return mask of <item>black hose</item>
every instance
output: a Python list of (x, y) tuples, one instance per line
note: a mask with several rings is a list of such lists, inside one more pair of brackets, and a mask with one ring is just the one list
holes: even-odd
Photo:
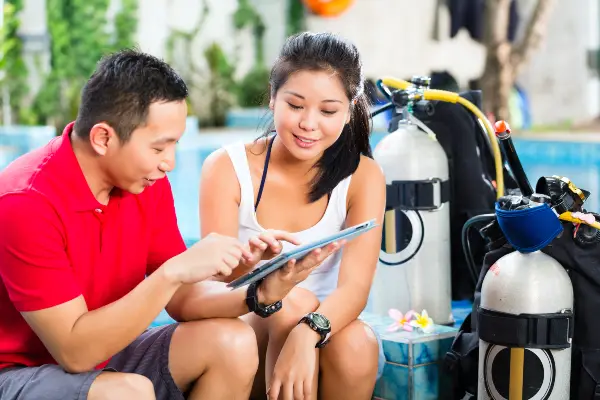
[(469, 271), (473, 280), (474, 285), (476, 286), (478, 281), (480, 272), (476, 265), (471, 251), (470, 242), (468, 237), (469, 231), (473, 224), (481, 222), (488, 222), (488, 223), (496, 218), (496, 214), (483, 214), (481, 215), (475, 216), (466, 221), (464, 225), (463, 225), (461, 237), (462, 247), (465, 257)]
[(396, 106), (392, 103), (389, 103), (384, 106), (378, 109), (371, 113), (371, 118), (372, 118), (379, 114), (392, 109)]
[(392, 94), (389, 90), (383, 83), (381, 79), (379, 79), (378, 81), (377, 79), (376, 85), (377, 87), (388, 100), (391, 100), (392, 98)]
[(512, 140), (510, 134), (502, 136), (498, 135), (500, 146), (507, 160), (507, 163), (510, 168), (522, 195), (528, 197), (534, 193), (533, 189), (528, 179), (518, 156)]

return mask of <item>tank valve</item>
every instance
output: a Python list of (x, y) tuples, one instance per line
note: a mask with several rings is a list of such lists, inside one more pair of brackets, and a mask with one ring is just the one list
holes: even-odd
[(411, 78), (411, 83), (417, 87), (419, 89), (429, 89), (431, 81), (431, 78), (426, 76), (420, 76), (416, 75)]

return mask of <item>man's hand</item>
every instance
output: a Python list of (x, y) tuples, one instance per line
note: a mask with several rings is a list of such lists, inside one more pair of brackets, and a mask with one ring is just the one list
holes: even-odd
[(232, 272), (240, 263), (243, 259), (250, 260), (254, 257), (247, 247), (242, 244), (238, 239), (214, 233), (211, 233), (188, 249), (184, 252), (168, 261), (165, 265), (166, 269), (165, 272), (173, 281), (184, 284), (191, 284), (199, 282), (216, 275), (229, 276)]
[(251, 257), (244, 257), (241, 261), (239, 266), (229, 276), (221, 275), (214, 276), (216, 280), (229, 282), (247, 273), (253, 269), (259, 261), (269, 260), (281, 253), (283, 249), (282, 240), (298, 246), (300, 243), (293, 235), (285, 231), (275, 230), (266, 230), (259, 235), (251, 238), (244, 247), (251, 255)]

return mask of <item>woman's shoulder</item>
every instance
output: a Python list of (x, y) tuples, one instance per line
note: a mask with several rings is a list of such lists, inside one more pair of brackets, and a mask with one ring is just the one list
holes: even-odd
[(385, 179), (382, 168), (380, 166), (375, 160), (362, 154), (358, 166), (352, 177), (349, 188), (349, 202), (356, 197), (361, 197), (373, 194), (378, 191), (384, 191), (386, 186)]
[(353, 175), (353, 181), (359, 181), (366, 180), (364, 181), (376, 180), (378, 185), (380, 183), (385, 182), (383, 171), (380, 165), (373, 159), (362, 154), (357, 168)]
[(232, 158), (245, 157), (251, 162), (254, 158), (261, 155), (265, 147), (263, 138), (250, 142), (238, 142), (223, 146), (208, 155), (203, 162), (203, 169), (208, 169), (217, 171), (223, 168), (232, 170), (234, 162)]
[(202, 169), (203, 173), (217, 174), (226, 173), (226, 171), (231, 170), (233, 173), (233, 164), (230, 155), (225, 147), (221, 147), (208, 155), (202, 162)]

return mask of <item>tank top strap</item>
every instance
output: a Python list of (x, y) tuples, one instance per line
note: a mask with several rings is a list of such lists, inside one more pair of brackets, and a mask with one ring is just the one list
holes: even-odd
[(253, 185), (244, 142), (240, 142), (225, 146), (224, 148), (231, 160), (240, 186), (240, 205), (239, 209), (240, 215), (252, 216), (254, 212), (254, 207), (253, 203), (254, 195)]
[(339, 182), (332, 192), (332, 197), (330, 200), (334, 204), (337, 211), (337, 216), (341, 222), (346, 220), (347, 214), (347, 205), (348, 193), (351, 181), (352, 175), (351, 175)]

